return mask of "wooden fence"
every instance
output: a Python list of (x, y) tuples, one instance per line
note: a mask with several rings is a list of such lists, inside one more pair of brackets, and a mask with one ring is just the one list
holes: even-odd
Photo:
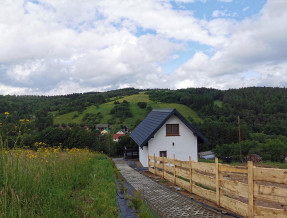
[(215, 163), (206, 163), (198, 162), (188, 161), (183, 161), (177, 160), (174, 155), (173, 158), (159, 157), (148, 155), (148, 168), (151, 173), (162, 177), (190, 192), (216, 203), (217, 205), (227, 209), (237, 214), (247, 217), (272, 217), (280, 218), (287, 217), (287, 170), (268, 168), (262, 168), (253, 166), (253, 162), (248, 162), (248, 167), (235, 167), (218, 163), (218, 159), (215, 160)]

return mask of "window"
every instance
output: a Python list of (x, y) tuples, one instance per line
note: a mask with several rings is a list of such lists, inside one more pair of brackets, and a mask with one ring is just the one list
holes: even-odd
[(179, 136), (179, 124), (166, 124), (166, 135), (169, 136)]
[(160, 151), (159, 154), (160, 152), (160, 157), (167, 157), (167, 151)]

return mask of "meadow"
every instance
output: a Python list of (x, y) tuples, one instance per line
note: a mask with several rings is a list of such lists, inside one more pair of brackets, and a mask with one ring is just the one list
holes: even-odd
[[(139, 102), (146, 102), (147, 106), (151, 106), (153, 108), (175, 108), (185, 117), (189, 119), (190, 118), (198, 123), (202, 123), (203, 121), (194, 110), (187, 106), (182, 104), (172, 103), (166, 103), (151, 101), (148, 95), (142, 92), (141, 93), (123, 97), (119, 98), (109, 99), (112, 101), (96, 106), (90, 106), (80, 114), (76, 111), (61, 115), (55, 116), (54, 119), (54, 123), (59, 125), (63, 123), (73, 123), (80, 124), (85, 114), (89, 113), (96, 114), (100, 112), (103, 116), (100, 122), (103, 123), (107, 123), (111, 120), (115, 126), (125, 125), (131, 128), (135, 127), (138, 120), (143, 120), (146, 115), (147, 115), (149, 111), (145, 109), (140, 108), (137, 104)], [(131, 111), (134, 117), (128, 118), (123, 122), (115, 120), (112, 120), (112, 116), (110, 113), (111, 109), (115, 106), (113, 101), (123, 102), (124, 100), (129, 101)]]
[(68, 149), (61, 151), (59, 147), (52, 148), (46, 147), (44, 143), (37, 143), (38, 150), (20, 149), (0, 149), (0, 217), (118, 217), (118, 211), (116, 197), (116, 189), (113, 166), (110, 159), (105, 155), (91, 152), (85, 149)]

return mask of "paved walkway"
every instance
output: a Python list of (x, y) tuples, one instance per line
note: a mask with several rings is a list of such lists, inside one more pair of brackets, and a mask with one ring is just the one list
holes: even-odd
[(165, 217), (201, 217), (205, 218), (222, 217), (229, 217), (231, 216), (224, 215), (214, 210), (205, 207), (197, 203), (192, 201), (185, 197), (155, 182), (149, 178), (141, 174), (133, 169), (127, 165), (126, 161), (122, 160), (114, 160), (116, 166), (126, 181), (143, 194), (145, 199), (150, 203), (159, 214), (160, 216)]

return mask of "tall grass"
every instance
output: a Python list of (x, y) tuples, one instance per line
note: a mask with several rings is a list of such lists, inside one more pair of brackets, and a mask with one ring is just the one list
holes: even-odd
[(116, 189), (111, 161), (105, 155), (92, 153), (87, 150), (74, 149), (62, 151), (58, 148), (41, 148), (36, 151), (21, 149), (6, 150), (1, 148), (0, 153), (0, 217), (93, 217), (97, 216), (114, 217), (118, 217), (118, 210), (115, 195)]

